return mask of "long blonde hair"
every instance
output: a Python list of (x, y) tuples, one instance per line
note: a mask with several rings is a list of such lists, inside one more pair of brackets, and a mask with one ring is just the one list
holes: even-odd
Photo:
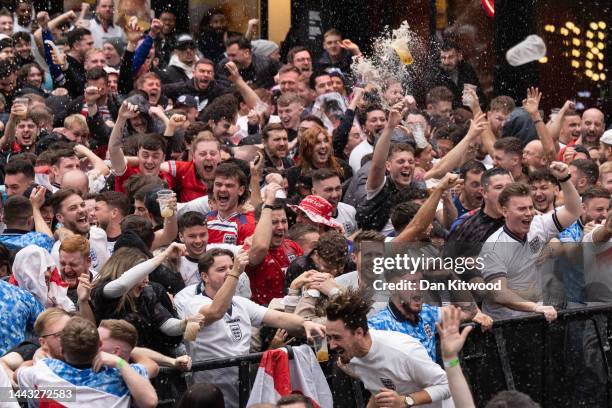
[[(93, 286), (95, 287), (100, 285), (117, 279), (124, 273), (136, 265), (148, 259), (144, 253), (138, 249), (131, 247), (123, 247), (116, 250), (103, 266), (96, 279)], [(121, 296), (118, 306), (118, 310), (122, 310), (127, 303), (130, 310), (134, 312), (136, 311), (136, 302), (130, 290), (127, 293)]]

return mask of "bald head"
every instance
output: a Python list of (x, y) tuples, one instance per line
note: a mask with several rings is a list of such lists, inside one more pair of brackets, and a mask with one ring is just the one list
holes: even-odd
[(546, 167), (547, 162), (545, 158), (542, 144), (540, 140), (533, 140), (526, 145), (523, 150), (523, 163), (529, 166), (529, 170), (541, 169)]
[(590, 108), (583, 113), (581, 121), (581, 133), (584, 142), (590, 146), (592, 145), (599, 146), (599, 140), (603, 133), (605, 128), (604, 117), (603, 112), (595, 108)]
[(89, 192), (89, 181), (87, 175), (83, 171), (79, 170), (71, 170), (64, 174), (62, 179), (61, 188), (64, 189), (69, 188), (73, 188), (79, 191), (83, 196)]

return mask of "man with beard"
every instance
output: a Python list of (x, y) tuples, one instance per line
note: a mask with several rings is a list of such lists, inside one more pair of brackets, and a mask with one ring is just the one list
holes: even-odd
[(599, 148), (599, 141), (605, 129), (605, 120), (603, 112), (595, 108), (591, 108), (584, 111), (581, 120), (581, 128), (580, 130), (582, 143), (578, 143), (586, 146)]
[(159, 170), (165, 156), (166, 141), (163, 136), (154, 134), (143, 134), (138, 136), (138, 166), (129, 165), (123, 153), (123, 142), (122, 138), (124, 128), (128, 119), (137, 117), (140, 113), (137, 106), (124, 101), (120, 107), (118, 117), (110, 137), (109, 144), (109, 154), (111, 163), (111, 167), (115, 175), (115, 191), (121, 192), (125, 192), (123, 184), (131, 175), (140, 174), (147, 176), (157, 176), (165, 181), (171, 190), (174, 186), (174, 181), (175, 173), (169, 173)]
[(584, 226), (590, 223), (596, 224), (601, 224), (605, 222), (611, 201), (610, 194), (605, 188), (599, 187), (591, 187), (582, 194), (582, 215), (577, 219), (575, 223), (571, 225), (558, 235), (561, 242), (573, 242), (577, 243), (581, 242), (584, 235)]
[(165, 68), (169, 61), (177, 40), (176, 25), (176, 17), (175, 12), (170, 9), (166, 9), (160, 13), (159, 18), (162, 23), (162, 27), (160, 35), (156, 38), (154, 42), (156, 53), (159, 57), (160, 62), (159, 63), (160, 68)]
[(13, 30), (15, 32), (24, 32), (28, 33), (32, 32), (32, 19), (33, 3), (28, 0), (21, 0), (16, 2), (15, 13), (15, 22)]
[[(90, 247), (90, 257), (93, 268), (97, 273), (109, 257), (107, 246), (107, 237), (105, 231), (99, 228), (90, 226), (87, 209), (84, 201), (80, 194), (74, 189), (62, 189), (53, 194), (51, 200), (56, 219), (68, 233), (84, 236), (89, 239)], [(56, 263), (59, 264), (59, 248), (61, 244), (61, 240), (57, 240), (54, 245), (51, 253)]]
[(220, 61), (217, 65), (217, 74), (219, 82), (223, 85), (228, 87), (232, 84), (229, 79), (229, 74), (225, 67), (229, 61), (234, 62), (238, 68), (240, 75), (247, 84), (257, 87), (269, 89), (275, 84), (274, 78), (280, 67), (279, 63), (267, 57), (262, 57), (257, 55), (252, 52), (251, 41), (242, 36), (236, 36), (228, 39), (226, 43), (226, 49), (227, 57)]
[[(441, 318), (444, 307), (432, 306), (423, 302), (423, 292), (420, 288), (423, 277), (422, 271), (405, 271), (387, 270), (385, 274), (385, 281), (399, 286), (405, 283), (412, 286), (401, 290), (397, 289), (392, 291), (387, 307), (368, 319), (368, 326), (372, 329), (400, 332), (411, 336), (419, 341), (425, 348), (433, 361), (437, 361), (436, 344), (436, 324)], [(468, 322), (472, 320), (474, 313), (461, 310), (461, 320)]]
[[(59, 267), (60, 275), (63, 281), (68, 284), (68, 289), (67, 296), (72, 300), (74, 304), (80, 306), (82, 297), (77, 292), (77, 288), (84, 277), (86, 283), (92, 282), (96, 274), (91, 268), (90, 247), (89, 241), (84, 237), (80, 235), (73, 235), (64, 239), (59, 248)], [(84, 299), (84, 303), (88, 302), (89, 296)]]
[(277, 102), (277, 110), (282, 126), (287, 131), (288, 141), (292, 142), (297, 138), (301, 115), (304, 110), (304, 101), (296, 93), (288, 92), (281, 95)]
[(60, 334), (71, 317), (69, 313), (60, 308), (53, 307), (47, 309), (38, 316), (34, 324), (34, 330), (38, 337), (40, 348), (37, 352), (39, 358), (46, 358), (44, 357), (62, 360), (62, 353), (59, 336)]
[(98, 0), (96, 4), (95, 15), (93, 19), (89, 21), (89, 29), (94, 40), (94, 47), (98, 48), (102, 48), (104, 41), (109, 38), (122, 38), (126, 35), (120, 26), (114, 24), (113, 20), (114, 18), (114, 0)]
[(285, 289), (285, 271), (293, 261), (305, 252), (294, 242), (287, 238), (288, 224), (285, 205), (276, 199), (276, 193), (282, 188), (278, 184), (272, 183), (266, 186), (265, 199), (257, 217), (257, 225), (254, 232), (253, 241), (249, 253), (249, 263), (246, 270), (250, 280), (253, 293), (253, 301), (261, 305), (267, 306), (273, 298), (283, 298)]
[(556, 319), (557, 313), (554, 307), (542, 304), (542, 288), (538, 284), (536, 261), (546, 243), (576, 221), (582, 213), (581, 199), (570, 179), (569, 167), (562, 162), (553, 162), (550, 167), (550, 171), (560, 184), (565, 198), (565, 205), (552, 213), (536, 215), (529, 186), (521, 183), (513, 183), (505, 187), (499, 197), (499, 201), (505, 220), (504, 226), (492, 234), (487, 240), (479, 256), (483, 259), (482, 274), (485, 282), (501, 287), (501, 290), (490, 290), (483, 302), (483, 312), (488, 313), (494, 320), (527, 315), (529, 313), (541, 313), (549, 322)]
[(237, 245), (242, 245), (245, 239), (253, 234), (255, 227), (254, 216), (252, 212), (242, 212), (241, 207), (249, 196), (247, 175), (234, 163), (223, 163), (216, 167), (213, 185), (213, 194), (216, 204), (216, 210), (207, 213), (208, 242), (214, 244), (219, 243)]
[(162, 88), (164, 94), (169, 98), (175, 100), (182, 95), (190, 95), (195, 97), (198, 103), (198, 111), (201, 111), (216, 98), (221, 95), (228, 92), (225, 87), (221, 86), (215, 79), (215, 73), (214, 64), (210, 59), (202, 58), (196, 62), (194, 67), (193, 78), (185, 81), (169, 84), (164, 84)]
[(213, 181), (216, 168), (221, 161), (219, 143), (209, 131), (204, 131), (199, 134), (191, 144), (192, 156), (192, 161), (188, 162), (178, 161), (170, 161), (162, 163), (160, 168), (162, 172), (168, 172), (173, 168), (175, 169), (177, 185), (180, 185), (180, 189), (179, 202), (188, 202), (208, 194)]
[(443, 369), (429, 358), (427, 351), (419, 341), (403, 333), (375, 330), (368, 327), (367, 315), (372, 305), (371, 299), (363, 292), (349, 290), (333, 298), (326, 308), (327, 321), (325, 326), (330, 350), (339, 354), (338, 364), (358, 377), (372, 394), (368, 406), (402, 407), (426, 404), (430, 407), (452, 406), (451, 396), (446, 375)]
[(274, 123), (265, 126), (262, 132), (262, 136), (264, 148), (264, 153), (265, 157), (264, 168), (275, 168), (279, 170), (284, 170), (293, 166), (293, 161), (288, 157), (289, 151), (289, 147), (287, 131), (282, 124)]
[(384, 128), (387, 122), (387, 118), (385, 112), (381, 106), (375, 105), (369, 107), (363, 112), (359, 112), (358, 117), (359, 123), (363, 130), (367, 138), (364, 140), (353, 149), (349, 157), (349, 164), (353, 170), (353, 173), (357, 173), (361, 167), (361, 161), (364, 156), (373, 152), (375, 141), (379, 134)]
[(129, 215), (131, 205), (129, 199), (126, 194), (115, 191), (106, 191), (95, 197), (95, 216), (99, 227), (105, 231), (107, 235), (107, 246), (109, 254), (113, 254), (115, 242), (122, 233), (120, 223), (123, 218)]
[(473, 67), (463, 59), (463, 52), (457, 44), (450, 40), (446, 40), (441, 44), (440, 57), (440, 61), (438, 67), (430, 71), (433, 77), (429, 83), (429, 88), (443, 86), (449, 89), (454, 96), (454, 105), (460, 106), (465, 83), (477, 86), (478, 98), (486, 107), (486, 98), (482, 91), (478, 77)]
[(350, 237), (357, 228), (357, 224), (355, 220), (356, 214), (356, 209), (352, 206), (341, 202), (343, 190), (340, 178), (336, 172), (328, 168), (323, 168), (315, 171), (312, 175), (312, 194), (322, 197), (328, 201), (332, 205), (333, 209), (332, 218), (342, 225), (344, 230), (344, 236)]
[(529, 172), (541, 170), (546, 170), (549, 163), (549, 161), (546, 156), (541, 142), (540, 140), (532, 140), (523, 148), (522, 163), (527, 166)]
[(68, 90), (71, 97), (76, 98), (83, 95), (85, 86), (86, 68), (84, 64), (86, 56), (89, 50), (93, 48), (94, 44), (94, 40), (89, 30), (84, 28), (79, 27), (69, 32), (66, 37), (69, 49), (66, 53), (66, 57), (60, 67), (64, 73), (66, 80), (64, 87)]
[(530, 173), (529, 178), (529, 184), (531, 188), (531, 194), (533, 201), (534, 207), (540, 214), (546, 214), (555, 211), (555, 200), (559, 192), (559, 187), (557, 183), (557, 179), (552, 175), (548, 169), (545, 170), (537, 171)]
[(453, 202), (457, 210), (457, 218), (468, 212), (477, 209), (481, 207), (483, 199), (481, 179), (486, 169), (482, 163), (475, 160), (470, 160), (461, 167), (460, 177), (463, 181), (463, 183), (460, 194), (453, 199)]

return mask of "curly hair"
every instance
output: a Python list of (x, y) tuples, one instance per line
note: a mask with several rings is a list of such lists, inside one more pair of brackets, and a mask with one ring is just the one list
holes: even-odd
[(326, 308), (327, 321), (343, 321), (346, 327), (353, 332), (362, 327), (364, 334), (368, 332), (368, 326), (367, 315), (373, 306), (373, 301), (370, 293), (364, 290), (347, 289), (330, 301)]
[(324, 129), (314, 127), (305, 131), (300, 135), (299, 146), (299, 152), (301, 173), (305, 173), (314, 168), (313, 161), (313, 156), (317, 142), (318, 144), (318, 136), (322, 133), (325, 137), (325, 142), (328, 144), (330, 153), (325, 167), (333, 169), (338, 174), (342, 177), (344, 176), (344, 170), (334, 155), (333, 152), (332, 140), (328, 132)]

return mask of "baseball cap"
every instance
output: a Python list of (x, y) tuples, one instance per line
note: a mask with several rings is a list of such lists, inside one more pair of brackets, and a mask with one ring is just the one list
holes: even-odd
[(174, 105), (177, 108), (183, 106), (194, 108), (198, 108), (198, 104), (197, 101), (194, 96), (190, 95), (182, 95), (177, 98), (177, 99)]
[(600, 140), (601, 143), (612, 146), (612, 129), (608, 129), (610, 130), (605, 131), (601, 137)]
[(194, 38), (191, 35), (187, 34), (181, 34), (178, 38), (176, 44), (176, 48), (179, 49), (183, 50), (189, 48), (194, 48), (196, 47)]
[(298, 210), (305, 214), (309, 219), (315, 223), (325, 225), (332, 228), (338, 228), (342, 225), (332, 218), (333, 207), (327, 200), (322, 197), (314, 195), (308, 195), (301, 201), (299, 205), (291, 205), (288, 207), (297, 212)]

